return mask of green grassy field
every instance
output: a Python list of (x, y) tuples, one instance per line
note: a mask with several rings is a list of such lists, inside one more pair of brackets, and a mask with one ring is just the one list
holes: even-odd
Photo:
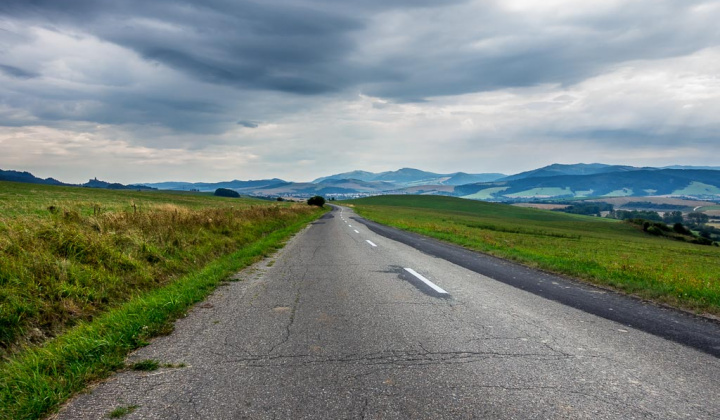
[(715, 186), (693, 181), (690, 185), (682, 189), (673, 192), (674, 195), (715, 195), (720, 194), (720, 188)]
[(712, 246), (701, 246), (648, 235), (636, 226), (615, 220), (573, 215), (557, 212), (437, 196), (380, 196), (349, 201), (357, 213), (371, 220), (429, 236), (535, 267), (584, 279), (593, 283), (610, 287), (648, 299), (700, 312), (720, 315), (720, 248)]
[(510, 187), (496, 187), (492, 188), (487, 188), (479, 191), (473, 194), (462, 197), (464, 198), (471, 199), (486, 200), (490, 200), (493, 198), (493, 194), (501, 192), (508, 189)]
[(308, 205), (215, 197), (211, 195), (153, 192), (119, 191), (0, 182), (0, 418), (39, 418), (91, 381), (106, 376), (115, 369), (123, 367), (124, 354), (143, 344), (147, 338), (168, 331), (169, 322), (181, 315), (190, 305), (201, 300), (229, 275), (276, 250), (286, 239), (325, 211)]

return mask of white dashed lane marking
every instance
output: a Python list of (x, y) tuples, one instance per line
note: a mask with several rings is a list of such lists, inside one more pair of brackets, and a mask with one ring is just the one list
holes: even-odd
[(443, 294), (449, 294), (448, 292), (436, 285), (432, 282), (414, 270), (410, 268), (404, 268), (405, 270), (427, 285), (438, 293)]

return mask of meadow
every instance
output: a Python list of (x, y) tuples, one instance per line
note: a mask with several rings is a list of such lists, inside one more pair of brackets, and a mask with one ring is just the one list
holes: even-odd
[(570, 276), (650, 300), (701, 313), (720, 315), (720, 248), (713, 246), (702, 246), (649, 235), (636, 225), (615, 220), (448, 197), (432, 196), (379, 196), (348, 201), (357, 213), (371, 220), (428, 236), (541, 269)]
[(0, 418), (38, 418), (92, 381), (122, 367), (125, 354), (143, 344), (154, 335), (167, 332), (172, 320), (183, 314), (190, 305), (201, 300), (231, 274), (278, 249), (284, 241), (326, 210), (304, 204), (282, 203), (249, 199), (234, 199), (186, 193), (119, 191), (0, 182)]

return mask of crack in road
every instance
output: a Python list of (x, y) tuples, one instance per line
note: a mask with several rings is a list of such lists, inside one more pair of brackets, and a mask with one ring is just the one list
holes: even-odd
[(268, 354), (272, 354), (277, 348), (285, 344), (290, 340), (291, 334), (291, 329), (295, 321), (296, 312), (299, 305), (301, 295), (301, 291), (302, 283), (306, 280), (307, 270), (306, 268), (305, 272), (299, 281), (295, 282), (297, 286), (294, 300), (292, 304), (288, 321), (285, 327), (284, 337), (277, 343), (272, 346), (268, 353)]

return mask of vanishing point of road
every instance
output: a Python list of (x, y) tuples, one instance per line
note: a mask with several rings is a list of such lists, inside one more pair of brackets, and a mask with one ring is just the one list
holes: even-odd
[(451, 419), (460, 418), (569, 419), (720, 418), (720, 327), (716, 324), (577, 283), (361, 220), (348, 208), (336, 208), (295, 237), (276, 256), (236, 275), (240, 281), (227, 283), (176, 323), (175, 332), (132, 354), (131, 361), (150, 359), (176, 366), (149, 372), (124, 371), (70, 402), (59, 414), (59, 419), (101, 419), (120, 406), (135, 408), (125, 419)]

